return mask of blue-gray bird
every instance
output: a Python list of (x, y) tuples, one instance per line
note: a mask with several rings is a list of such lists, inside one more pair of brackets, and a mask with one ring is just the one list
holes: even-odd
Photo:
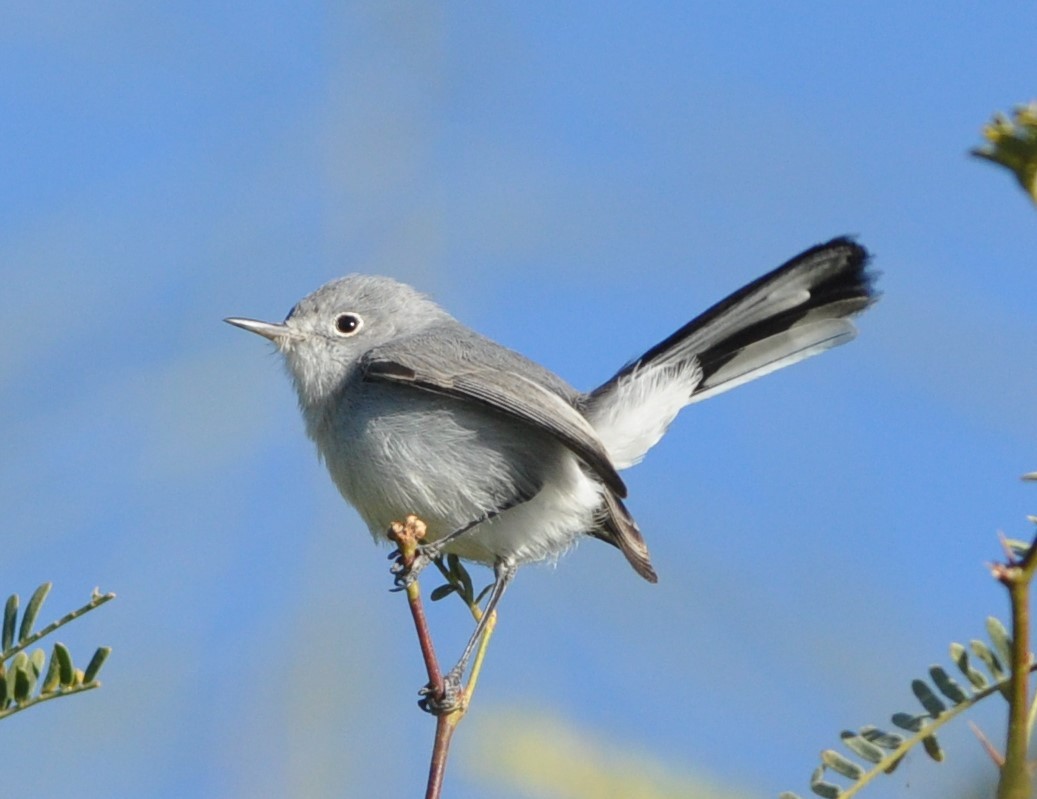
[[(876, 300), (866, 249), (846, 237), (809, 249), (713, 306), (586, 394), (542, 366), (468, 328), (414, 288), (385, 277), (353, 275), (330, 282), (299, 302), (281, 324), (234, 318), (225, 321), (270, 339), (282, 352), (296, 389), (307, 429), (342, 496), (357, 509), (375, 538), (384, 539), (392, 523), (414, 514), (426, 523), (428, 538), (412, 568), (396, 566), (398, 583), (405, 584), (433, 559), (446, 552), (493, 567), (496, 576), (483, 619), (493, 611), (519, 564), (555, 558), (587, 535), (616, 546), (639, 575), (652, 582), (657, 580), (643, 536), (623, 500), (628, 492), (619, 472), (641, 461), (682, 408), (851, 340), (857, 334), (851, 318)], [(447, 682), (454, 693), (482, 629), (480, 624)], [(439, 709), (450, 708), (450, 696), (440, 699)]]

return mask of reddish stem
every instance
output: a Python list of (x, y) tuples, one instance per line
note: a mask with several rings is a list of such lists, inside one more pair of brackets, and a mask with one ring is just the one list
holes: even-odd
[(430, 762), (426, 799), (439, 799), (441, 793), (451, 739), (460, 717), (460, 713), (454, 712), (438, 716), (433, 750)]
[(433, 696), (442, 697), (444, 693), (444, 682), (435, 651), (419, 591), (416, 582), (407, 588), (408, 602), (414, 622), (431, 689)]

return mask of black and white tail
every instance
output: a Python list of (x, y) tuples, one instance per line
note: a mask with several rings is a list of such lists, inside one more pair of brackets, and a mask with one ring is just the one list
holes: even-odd
[[(618, 470), (637, 463), (659, 439), (682, 407), (725, 391), (851, 340), (857, 334), (851, 318), (877, 299), (867, 251), (849, 238), (838, 238), (810, 249), (723, 299), (619, 371), (611, 379), (586, 396), (584, 412), (601, 439)], [(647, 548), (628, 513), (623, 520), (615, 520), (597, 535), (619, 546), (639, 572), (648, 577)]]

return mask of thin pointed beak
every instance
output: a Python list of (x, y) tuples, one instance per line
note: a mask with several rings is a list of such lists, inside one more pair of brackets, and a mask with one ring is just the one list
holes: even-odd
[(225, 318), (225, 322), (261, 336), (277, 343), (298, 337), (295, 331), (282, 323), (272, 323), (242, 318)]

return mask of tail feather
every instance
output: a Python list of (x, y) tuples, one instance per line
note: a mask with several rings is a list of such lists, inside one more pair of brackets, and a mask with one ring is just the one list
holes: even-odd
[(811, 248), (720, 301), (622, 369), (585, 399), (586, 413), (619, 469), (637, 462), (658, 440), (682, 406), (710, 397), (851, 340), (857, 334), (850, 317), (866, 309), (876, 298), (867, 250), (845, 236)]
[(697, 359), (705, 371), (703, 383), (709, 383), (709, 366), (731, 360), (743, 347), (787, 330), (799, 321), (814, 318), (844, 319), (866, 308), (876, 297), (872, 284), (873, 276), (867, 269), (869, 257), (865, 249), (850, 239), (842, 237), (812, 248), (752, 282), (710, 308), (638, 358), (625, 366), (609, 381), (593, 392), (592, 397), (607, 392), (616, 382), (637, 369), (642, 369), (654, 363)]
[(719, 353), (706, 353), (702, 355), (703, 371), (706, 376), (690, 395), (689, 402), (697, 402), (726, 391), (851, 340), (856, 337), (856, 330), (852, 323), (844, 319), (827, 318), (808, 322), (798, 322), (786, 330), (732, 349), (727, 349)]
[(621, 500), (611, 490), (605, 489), (604, 494), (604, 505), (599, 527), (590, 533), (596, 537), (620, 549), (630, 564), (640, 576), (652, 583), (656, 583), (658, 578), (651, 564), (649, 552), (642, 535), (635, 521)]

